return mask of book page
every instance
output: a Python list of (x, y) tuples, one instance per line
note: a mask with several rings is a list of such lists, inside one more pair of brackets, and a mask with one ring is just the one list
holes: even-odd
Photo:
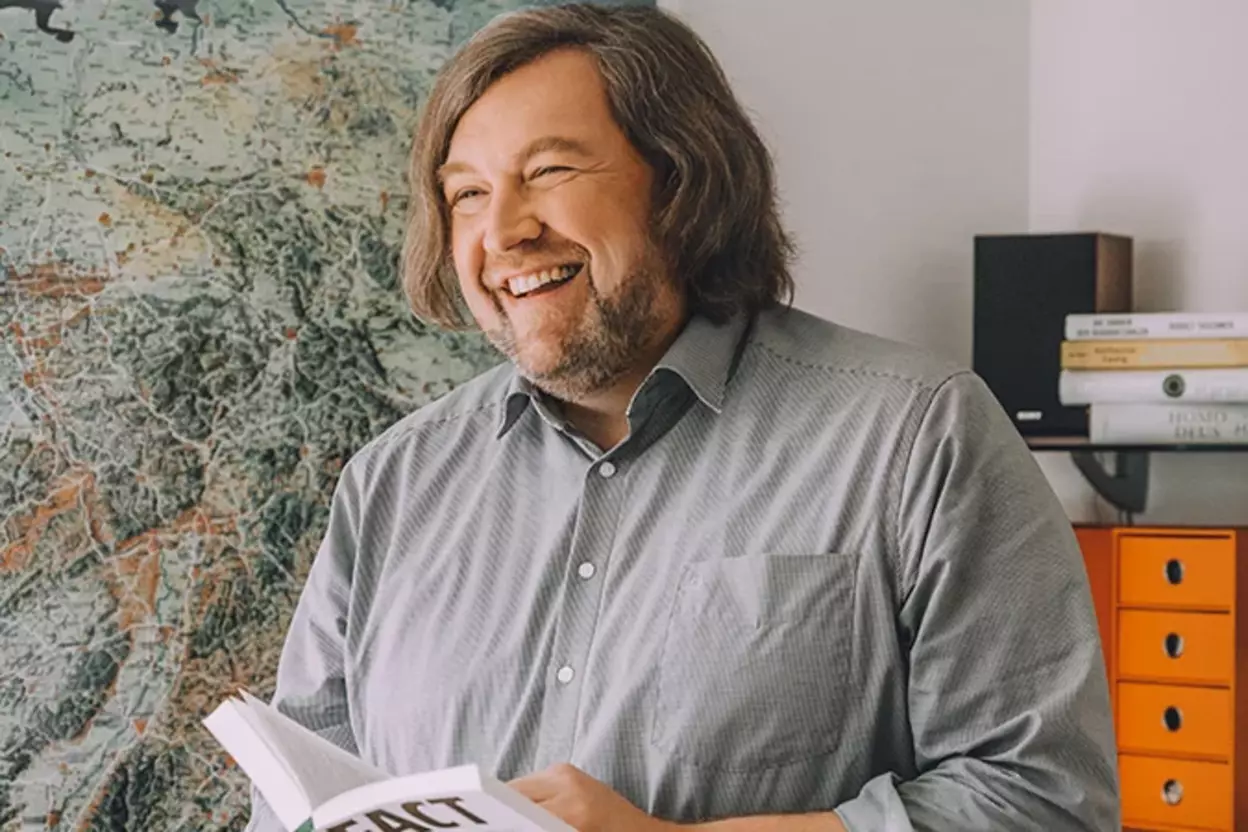
[(318, 808), (313, 815), (315, 828), (320, 832), (389, 832), (395, 830), (464, 829), (480, 832), (576, 832), (572, 828), (507, 786), (480, 772), (477, 766), (462, 766), (400, 778), (355, 789)]
[(239, 700), (230, 699), (223, 702), (203, 721), (204, 725), (256, 785), (286, 829), (293, 830), (310, 816), (312, 807), (301, 787), (279, 756), (251, 726), (241, 713), (248, 707)]
[[(388, 775), (283, 715), (278, 710), (243, 691), (240, 712), (251, 727), (280, 758), (290, 775), (300, 786), (308, 804), (314, 808), (351, 789), (389, 779)], [(252, 776), (265, 798), (270, 799), (260, 781)]]

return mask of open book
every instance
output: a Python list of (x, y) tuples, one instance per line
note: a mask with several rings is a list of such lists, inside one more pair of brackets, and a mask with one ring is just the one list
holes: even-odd
[(576, 832), (568, 825), (472, 764), (404, 777), (391, 777), (324, 739), (243, 690), (219, 705), (203, 723), (249, 777), (289, 832), (424, 832), (437, 829), (466, 829), (478, 832)]

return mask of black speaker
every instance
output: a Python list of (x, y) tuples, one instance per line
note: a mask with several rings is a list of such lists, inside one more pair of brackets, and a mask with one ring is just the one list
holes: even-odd
[(984, 380), (1026, 438), (1082, 438), (1088, 435), (1087, 408), (1061, 406), (1057, 394), (1065, 316), (1072, 313), (1127, 312), (1132, 309), (1132, 239), (1123, 236), (1091, 232), (1054, 234), (979, 235), (974, 238), (973, 368)]

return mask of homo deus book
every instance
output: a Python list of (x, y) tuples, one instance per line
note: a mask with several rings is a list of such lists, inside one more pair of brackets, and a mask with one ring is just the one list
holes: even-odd
[(205, 726), (245, 772), (289, 832), (431, 832), (435, 830), (460, 829), (475, 832), (576, 832), (570, 826), (473, 764), (396, 778), (371, 766), (299, 724), (242, 689), (222, 702), (204, 721)]

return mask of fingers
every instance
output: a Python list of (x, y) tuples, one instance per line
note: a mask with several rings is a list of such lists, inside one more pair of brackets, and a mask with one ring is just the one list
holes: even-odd
[(612, 798), (616, 797), (609, 788), (570, 764), (561, 763), (534, 774), (519, 778), (508, 784), (574, 829), (584, 832), (609, 829), (606, 824), (612, 817)]
[(510, 781), (506, 784), (517, 791), (528, 799), (540, 804), (554, 797), (558, 792), (557, 781), (547, 771), (530, 774)]
[(511, 781), (507, 784), (532, 800), (539, 803), (549, 800), (560, 794), (566, 794), (584, 783), (589, 777), (569, 763), (559, 763), (539, 772), (533, 773)]

